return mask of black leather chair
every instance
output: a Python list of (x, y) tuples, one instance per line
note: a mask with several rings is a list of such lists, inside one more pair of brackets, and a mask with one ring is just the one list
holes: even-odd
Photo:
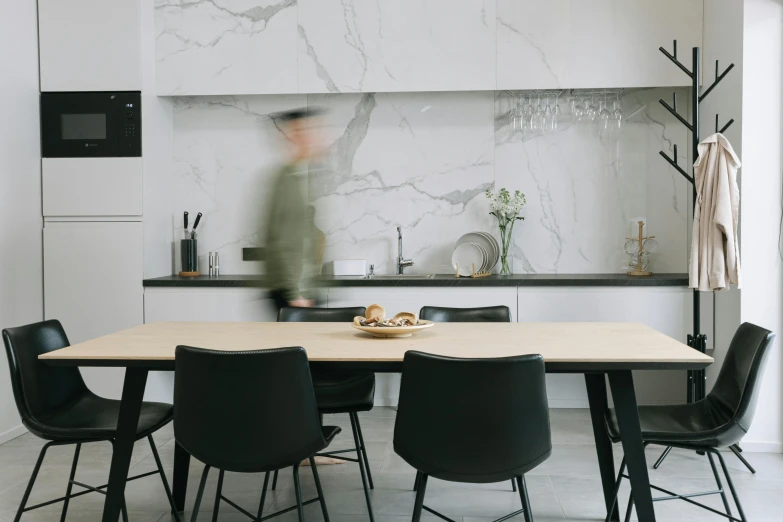
[[(25, 512), (58, 502), (63, 502), (61, 520), (65, 521), (70, 499), (94, 492), (105, 494), (106, 485), (93, 487), (74, 480), (82, 443), (108, 442), (113, 445), (116, 434), (120, 402), (97, 396), (87, 388), (78, 369), (73, 367), (56, 367), (39, 362), (38, 356), (71, 345), (59, 321), (50, 320), (2, 331), (10, 369), (13, 394), (23, 425), (33, 434), (48, 441), (42, 448), (14, 520), (18, 522)], [(47, 451), (50, 446), (76, 445), (65, 496), (28, 507), (27, 503)], [(173, 419), (173, 407), (168, 404), (146, 402), (142, 404), (136, 440), (147, 438), (158, 470), (127, 478), (129, 481), (159, 473), (173, 513), (179, 518), (152, 434)], [(122, 515), (124, 522), (128, 520), (127, 509), (123, 504)], [(84, 489), (73, 494), (73, 485)]]
[[(509, 307), (501, 305), (499, 306), (468, 308), (457, 308), (426, 306), (422, 307), (419, 314), (419, 319), (429, 320), (435, 322), (511, 322), (511, 313)], [(418, 489), (421, 475), (417, 473), (414, 485), (414, 492)], [(512, 479), (512, 491), (517, 492), (516, 482)]]
[[(300, 522), (304, 520), (303, 506), (319, 500), (325, 522), (330, 521), (313, 455), (325, 448), (340, 431), (338, 427), (321, 426), (312, 385), (306, 351), (300, 347), (238, 352), (219, 351), (177, 346), (175, 361), (175, 412), (174, 425), (176, 441), (190, 454), (205, 464), (193, 510), (192, 521), (196, 522), (209, 471), (213, 466), (219, 470), (213, 521), (217, 519), (222, 500), (254, 520), (261, 521), (271, 471), (292, 465), (297, 505), (262, 517), (266, 519), (297, 509)], [(221, 494), (225, 471), (244, 473), (266, 473), (257, 515), (252, 514)], [(309, 458), (318, 495), (315, 499), (302, 502), (299, 474), (300, 462)]]
[(472, 483), (491, 483), (514, 479), (519, 487), (522, 509), (499, 520), (505, 520), (524, 512), (526, 522), (533, 520), (524, 475), (550, 457), (552, 448), (545, 380), (544, 360), (539, 354), (493, 359), (459, 359), (409, 351), (405, 354), (399, 404), (394, 433), (394, 451), (422, 475), (416, 497), (412, 521), (419, 522), (423, 509), (447, 520), (443, 515), (423, 505), (428, 478), (432, 477), (448, 481)]
[[(374, 404), (375, 376), (373, 372), (335, 370), (320, 368), (316, 365), (311, 368), (314, 389), (320, 415), (345, 413), (349, 414), (355, 445), (353, 449), (322, 453), (317, 456), (336, 457), (359, 464), (370, 521), (374, 520), (369, 492), (374, 486), (358, 414), (363, 411), (370, 411)], [(351, 323), (356, 316), (365, 316), (366, 307), (326, 308), (283, 307), (278, 312), (278, 322), (338, 322)], [(349, 452), (356, 452), (357, 458), (350, 458), (342, 455)], [(274, 476), (272, 490), (276, 488), (277, 470)]]
[(511, 322), (511, 318), (510, 309), (506, 306), (497, 306), (473, 308), (454, 308), (425, 306), (420, 309), (419, 318), (436, 322)]
[[(774, 336), (772, 332), (749, 323), (744, 323), (739, 327), (732, 340), (717, 379), (710, 393), (702, 401), (679, 405), (639, 406), (639, 414), (644, 446), (652, 444), (690, 450), (707, 454), (717, 485), (717, 491), (680, 495), (656, 486), (652, 488), (668, 495), (655, 500), (667, 500), (680, 499), (732, 520), (747, 521), (744, 512), (722, 455), (718, 450), (738, 443), (750, 428), (760, 392), (760, 383)], [(726, 512), (722, 513), (690, 498), (720, 493)], [(739, 513), (740, 519), (734, 518), (715, 463), (714, 458), (718, 459)], [(608, 410), (606, 418), (609, 433), (613, 442), (619, 442), (621, 438), (614, 410)], [(615, 489), (615, 502), (625, 471), (626, 462), (623, 458)], [(629, 521), (634, 503), (630, 498), (625, 520)]]

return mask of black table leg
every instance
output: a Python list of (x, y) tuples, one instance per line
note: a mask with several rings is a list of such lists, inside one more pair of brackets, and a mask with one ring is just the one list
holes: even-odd
[(148, 373), (147, 369), (133, 368), (126, 368), (125, 377), (118, 420), (117, 433), (114, 443), (107, 491), (102, 518), (102, 522), (117, 522), (124, 503), (124, 496), (132, 452), (135, 441), (141, 407)]
[(187, 490), (189, 469), (191, 455), (181, 446), (175, 442), (174, 470), (173, 471), (173, 496), (176, 508), (180, 512), (185, 511), (185, 503)]
[(607, 392), (604, 373), (585, 374), (585, 378), (594, 436), (604, 495), (607, 511), (614, 505), (611, 521), (619, 521), (619, 512), (613, 497), (615, 482), (616, 482), (612, 445), (607, 432), (604, 415), (608, 408)]
[(639, 522), (655, 522), (655, 516), (641, 431), (632, 373), (630, 370), (608, 372), (613, 399), (631, 484), (633, 497)]

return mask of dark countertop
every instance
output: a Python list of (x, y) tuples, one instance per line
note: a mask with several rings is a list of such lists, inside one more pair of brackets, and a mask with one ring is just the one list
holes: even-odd
[[(433, 279), (413, 278), (369, 278), (334, 276), (324, 276), (318, 279), (320, 286), (327, 287), (506, 287), (617, 287), (621, 286), (644, 287), (688, 287), (688, 274), (676, 274), (657, 274), (647, 277), (632, 277), (622, 274), (518, 274), (506, 276), (494, 275), (482, 278), (456, 278), (452, 275), (436, 275)], [(229, 275), (213, 276), (203, 275), (198, 277), (168, 276), (143, 280), (143, 287), (254, 287), (263, 288), (267, 287), (262, 277), (253, 275)]]

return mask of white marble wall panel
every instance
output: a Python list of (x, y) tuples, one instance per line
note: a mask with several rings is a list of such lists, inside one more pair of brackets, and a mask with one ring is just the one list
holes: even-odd
[(297, 89), (297, 68), (296, 33), (297, 15), (296, 0), (155, 0), (157, 79), (157, 95), (296, 93)]
[(174, 109), (174, 164), (177, 180), (175, 192), (171, 196), (171, 207), (173, 238), (182, 239), (182, 213), (189, 210), (191, 227), (197, 213), (202, 211), (203, 217), (198, 229), (200, 264), (202, 271), (206, 272), (207, 263), (206, 256), (209, 251), (219, 251), (221, 259), (221, 273), (241, 274), (258, 272), (258, 266), (253, 263), (241, 262), (241, 247), (261, 245), (263, 240), (259, 235), (267, 199), (268, 179), (285, 154), (286, 142), (268, 115), (272, 113), (306, 105), (305, 95), (282, 96), (220, 97), (177, 98)]
[(703, 0), (497, 0), (497, 89), (587, 88), (642, 87), (688, 85), (691, 80), (659, 52), (661, 46), (671, 50), (672, 41), (677, 38), (680, 52), (678, 56), (688, 67), (691, 63), (691, 48), (702, 45)]
[(452, 0), (403, 0), (391, 2), (378, 2), (363, 0), (299, 0), (298, 52), (299, 92), (315, 93), (344, 92), (467, 90), (495, 90), (495, 0), (471, 0), (456, 2)]
[(688, 164), (686, 132), (656, 101), (670, 90), (631, 90), (621, 98), (626, 121), (619, 143), (602, 143), (590, 126), (571, 124), (566, 101), (559, 131), (541, 136), (514, 135), (508, 125), (509, 95), (504, 92), (345, 94), (186, 98), (177, 99), (174, 111), (174, 163), (179, 182), (171, 204), (173, 237), (181, 237), (181, 211), (204, 212), (199, 239), (200, 252), (220, 251), (222, 273), (252, 273), (260, 270), (257, 263), (241, 262), (241, 247), (263, 245), (264, 211), (270, 172), (285, 156), (285, 142), (267, 114), (308, 104), (328, 108), (323, 131), (329, 146), (325, 159), (310, 169), (309, 197), (317, 209), (317, 224), (327, 235), (326, 260), (360, 258), (376, 265), (376, 273), (393, 273), (397, 247), (396, 226), (403, 227), (405, 254), (417, 263), (407, 273), (449, 273), (453, 243), (464, 233), (475, 230), (496, 231), (484, 194), (487, 186), (518, 188), (527, 194), (528, 203), (515, 233), (515, 271), (534, 273), (581, 273), (620, 272), (625, 259), (622, 249), (632, 221), (643, 217), (661, 245), (651, 267), (660, 273), (685, 271), (689, 186), (657, 153), (679, 143), (681, 164)]
[(309, 95), (309, 103), (329, 108), (329, 127), (334, 139), (324, 168), (312, 171), (310, 196), (316, 206), (319, 225), (327, 235), (327, 259), (365, 259), (376, 265), (376, 273), (394, 273), (397, 250), (397, 225), (403, 228), (405, 257), (414, 259), (415, 265), (406, 272), (415, 273), (450, 272), (451, 247), (461, 235), (473, 229), (488, 229), (491, 223), (483, 192), (493, 183), (493, 92), (447, 93), (325, 95)]
[(688, 183), (659, 156), (660, 149), (672, 154), (671, 145), (679, 142), (680, 163), (687, 166), (687, 132), (658, 104), (658, 99), (669, 91), (657, 90), (630, 91), (621, 98), (621, 106), (626, 119), (619, 141), (600, 140), (594, 124), (575, 124), (566, 108), (558, 132), (534, 136), (512, 132), (508, 122), (508, 113), (515, 99), (504, 93), (498, 93), (496, 107), (495, 185), (513, 190), (518, 189), (526, 194), (528, 204), (522, 213), (526, 220), (517, 225), (514, 232), (514, 271), (521, 273), (592, 273), (619, 272), (627, 261), (623, 251), (626, 236), (636, 231), (631, 225), (640, 218), (647, 222), (648, 233), (656, 236), (660, 249), (651, 259), (651, 269), (660, 272), (682, 272), (686, 266), (687, 209)]

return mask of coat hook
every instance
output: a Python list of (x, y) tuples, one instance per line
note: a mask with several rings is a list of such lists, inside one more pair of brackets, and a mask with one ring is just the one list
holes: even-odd
[(671, 53), (663, 47), (660, 47), (659, 50), (676, 65), (690, 77), (693, 78), (693, 73), (684, 65), (677, 59), (677, 40), (673, 40), (673, 54)]

